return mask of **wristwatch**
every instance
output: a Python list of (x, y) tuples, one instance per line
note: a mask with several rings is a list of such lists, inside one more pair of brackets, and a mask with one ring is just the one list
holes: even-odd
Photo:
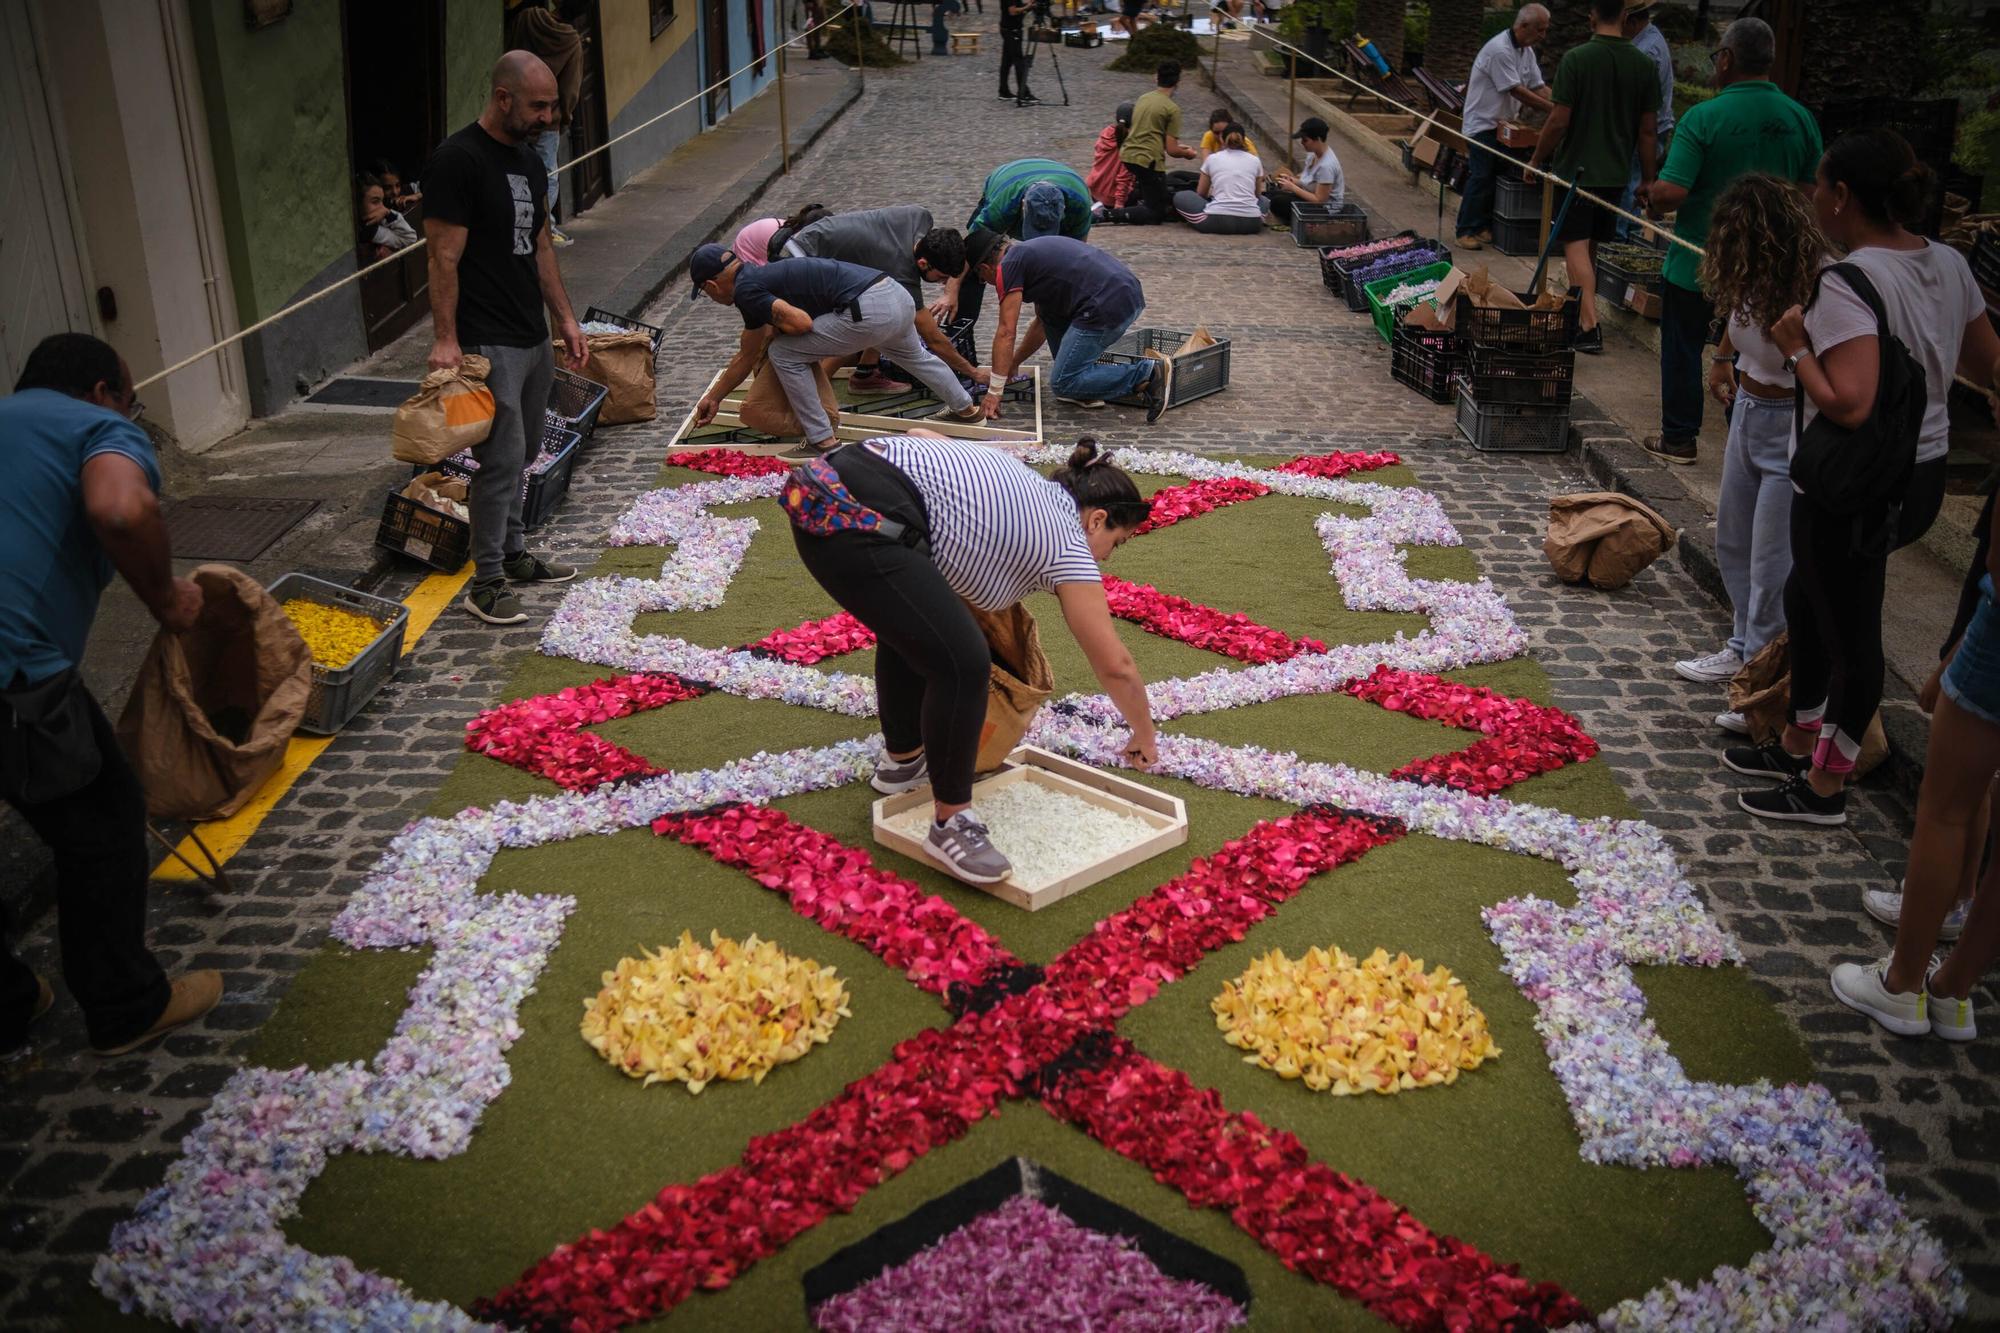
[(1790, 374), (1795, 372), (1798, 363), (1806, 356), (1811, 355), (1811, 348), (1802, 348), (1801, 350), (1792, 354), (1785, 359), (1783, 366), (1786, 373)]

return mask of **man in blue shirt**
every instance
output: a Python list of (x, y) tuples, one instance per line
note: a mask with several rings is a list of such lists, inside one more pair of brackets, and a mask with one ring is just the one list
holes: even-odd
[(940, 417), (965, 422), (978, 420), (978, 409), (954, 372), (925, 347), (914, 326), (915, 305), (908, 291), (880, 271), (832, 259), (794, 257), (747, 269), (726, 247), (712, 243), (696, 248), (689, 260), (693, 299), (706, 295), (719, 304), (735, 305), (745, 324), (737, 354), (697, 405), (694, 423), (705, 426), (715, 417), (724, 398), (753, 371), (760, 357), (767, 354), (812, 453), (824, 452), (837, 444), (834, 429), (819, 398), (814, 368), (822, 359), (845, 359), (875, 347), (918, 378), (947, 407)]
[[(1001, 301), (983, 415), (997, 418), (1008, 375), (1047, 341), (1053, 362), (1051, 385), (1058, 400), (1082, 407), (1104, 407), (1106, 400), (1141, 395), (1146, 403), (1148, 423), (1156, 421), (1169, 400), (1172, 365), (1167, 359), (1140, 358), (1128, 363), (1103, 363), (1098, 358), (1131, 327), (1145, 307), (1142, 285), (1131, 269), (1109, 253), (1064, 236), (1046, 236), (1017, 243), (993, 232), (979, 231), (965, 238), (966, 258), (981, 283), (993, 283)], [(1035, 316), (1017, 346), (1014, 334), (1023, 303), (1034, 306)]]
[[(1674, 111), (1675, 81), (1674, 59), (1667, 39), (1652, 19), (1653, 0), (1629, 0), (1623, 26), (1624, 35), (1655, 64), (1661, 87), (1661, 100), (1656, 119), (1657, 148), (1654, 161), (1664, 163), (1668, 154), (1670, 138), (1676, 122)], [(1640, 165), (1635, 155), (1621, 206), (1628, 212), (1640, 212), (1637, 194), (1641, 181)], [(1616, 231), (1621, 240), (1633, 240), (1641, 230), (1636, 224), (1620, 218)]]
[[(174, 576), (156, 494), (161, 480), (150, 439), (129, 419), (137, 407), (129, 371), (113, 348), (88, 335), (65, 333), (46, 338), (31, 352), (13, 395), (0, 400), (0, 440), (6, 441), (9, 483), (0, 489), (0, 792), (52, 850), (56, 871), (58, 923), (64, 979), (82, 1009), (91, 1046), (101, 1055), (123, 1055), (210, 1011), (221, 996), (219, 972), (191, 972), (169, 983), (143, 940), (148, 864), (145, 796), (102, 712), (77, 673), (101, 592), (116, 568), (166, 631), (183, 632), (197, 623), (203, 600), (197, 584)], [(54, 1004), (54, 991), (0, 940), (0, 1057), (25, 1048), (30, 1025)]]

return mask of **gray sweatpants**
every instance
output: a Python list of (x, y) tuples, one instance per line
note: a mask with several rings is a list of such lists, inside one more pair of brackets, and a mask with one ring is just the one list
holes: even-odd
[(1716, 558), (1734, 611), (1729, 647), (1748, 660), (1787, 627), (1783, 592), (1792, 566), (1790, 523), (1793, 495), (1789, 470), (1793, 423), (1793, 399), (1763, 399), (1739, 391), (1731, 413), (1716, 509)]
[(553, 353), (549, 341), (531, 347), (481, 346), (462, 349), (486, 357), (492, 365), (486, 382), (495, 399), (494, 423), (488, 438), (471, 451), (479, 465), (469, 484), (469, 506), (475, 584), (502, 581), (504, 557), (521, 553), (526, 545), (523, 521), (524, 473), (527, 464), (540, 450), (553, 371)]
[(971, 398), (952, 370), (926, 347), (914, 328), (915, 304), (900, 284), (884, 280), (869, 288), (858, 300), (859, 321), (844, 309), (816, 317), (808, 334), (777, 336), (770, 345), (769, 359), (808, 443), (820, 443), (834, 433), (818, 396), (811, 367), (823, 358), (856, 354), (875, 347), (898, 366), (912, 373), (938, 398), (954, 411), (970, 406)]

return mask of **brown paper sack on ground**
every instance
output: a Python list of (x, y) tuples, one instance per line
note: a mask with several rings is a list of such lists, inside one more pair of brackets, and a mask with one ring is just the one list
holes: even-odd
[(1195, 351), (1215, 345), (1216, 341), (1203, 326), (1198, 326), (1178, 348), (1171, 354), (1173, 358), (1177, 359)]
[(483, 442), (491, 431), (495, 408), (493, 396), (485, 381), (491, 369), (487, 358), (467, 353), (458, 369), (429, 371), (415, 394), (396, 409), (392, 426), (392, 456), (401, 461), (430, 466), (458, 452)]
[[(774, 371), (766, 358), (758, 364), (749, 389), (737, 406), (737, 414), (746, 429), (778, 438), (797, 438), (803, 436), (803, 430)], [(813, 373), (819, 398), (833, 428), (837, 430), (840, 423), (839, 403), (832, 385), (823, 367), (815, 365)]]
[(1577, 493), (1552, 499), (1544, 552), (1558, 576), (1568, 583), (1587, 581), (1601, 590), (1617, 590), (1673, 545), (1677, 534), (1669, 523), (1649, 507), (1618, 492)]
[[(1787, 722), (1789, 706), (1789, 633), (1782, 633), (1752, 656), (1728, 683), (1729, 709), (1742, 714), (1749, 729), (1749, 738), (1755, 745), (1779, 739)], [(1882, 717), (1879, 708), (1866, 729), (1853, 776), (1861, 778), (1888, 758), (1889, 749)]]
[(582, 368), (571, 367), (559, 341), (555, 343), (559, 363), (576, 374), (606, 387), (609, 393), (599, 413), (598, 424), (614, 425), (654, 419), (657, 409), (655, 390), (655, 356), (650, 334), (640, 330), (586, 336), (590, 357)]
[(1052, 669), (1042, 649), (1035, 619), (1020, 603), (999, 612), (989, 612), (966, 603), (989, 644), (993, 658), (986, 718), (982, 730), (974, 768), (981, 773), (996, 769), (1019, 744), (1042, 703), (1050, 697), (1054, 684)]
[(202, 565), (191, 574), (205, 596), (197, 626), (182, 635), (160, 630), (144, 660), (116, 732), (144, 787), (149, 815), (157, 818), (198, 819), (226, 816), (239, 810), (282, 763), (290, 737), (305, 712), (313, 685), (310, 653), (296, 628), (269, 593), (245, 572), (225, 565)]

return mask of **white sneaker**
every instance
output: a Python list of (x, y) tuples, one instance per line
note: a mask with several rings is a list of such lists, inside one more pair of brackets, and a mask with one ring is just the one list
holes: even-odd
[(1705, 657), (1679, 661), (1674, 664), (1674, 669), (1682, 678), (1699, 683), (1715, 683), (1728, 681), (1743, 667), (1743, 658), (1727, 646)]
[[(1893, 892), (1878, 889), (1864, 891), (1863, 907), (1871, 917), (1891, 927), (1898, 926), (1904, 892), (1904, 884), (1900, 883), (1898, 890)], [(1961, 935), (1970, 905), (1969, 900), (1961, 900), (1953, 906), (1941, 925), (1938, 938), (1940, 942), (1954, 942)]]
[(1969, 997), (1963, 999), (1934, 995), (1928, 995), (1932, 1033), (1945, 1040), (1963, 1042), (1975, 1040), (1977, 1033), (1972, 1001)]
[(1057, 402), (1081, 408), (1090, 409), (1104, 408), (1107, 400), (1087, 399), (1075, 398), (1058, 394), (1054, 396)]
[(1889, 991), (1882, 980), (1889, 960), (1871, 964), (1842, 963), (1834, 969), (1830, 979), (1833, 992), (1841, 1003), (1870, 1017), (1886, 1029), (1899, 1035), (1914, 1036), (1929, 1034), (1932, 1027), (1926, 992), (1904, 993)]
[(1750, 728), (1746, 717), (1739, 711), (1725, 711), (1715, 716), (1714, 725), (1718, 728), (1736, 735), (1747, 737), (1750, 733)]

